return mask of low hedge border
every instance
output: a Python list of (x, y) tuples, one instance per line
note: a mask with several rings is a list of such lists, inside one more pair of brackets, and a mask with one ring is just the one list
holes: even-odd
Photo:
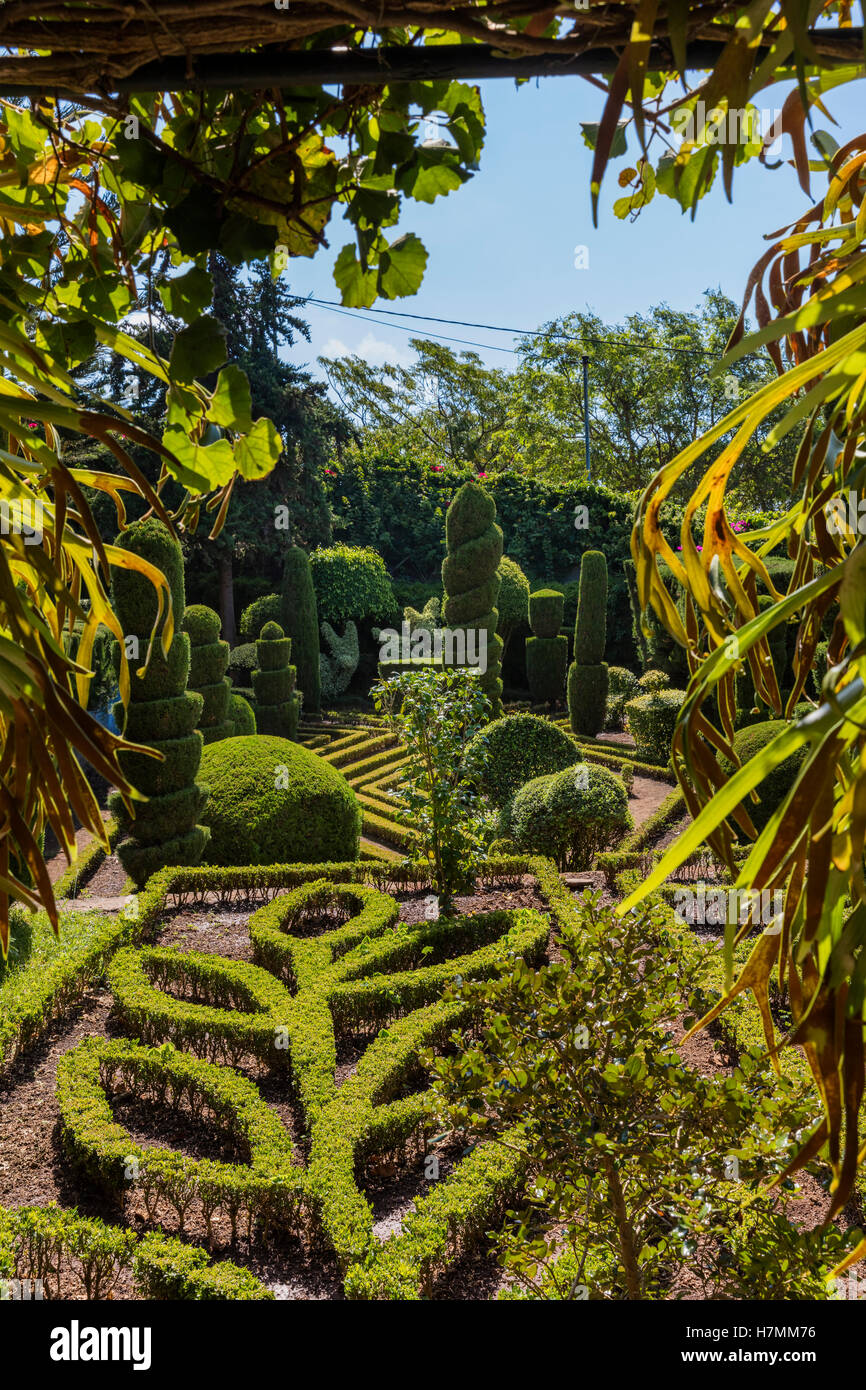
[[(108, 980), (114, 999), (114, 1011), (126, 1030), (148, 1044), (168, 1042), (208, 1061), (235, 1064), (245, 1055), (253, 1055), (270, 1065), (286, 1060), (286, 1050), (278, 1045), (291, 1003), (287, 990), (268, 972), (246, 962), (195, 952), (182, 952), (169, 948), (120, 949), (108, 967)], [(206, 1002), (192, 1002), (165, 992), (168, 987), (183, 988)]]
[[(294, 1015), (289, 1027), (290, 1066), (310, 1127), (310, 1156), (306, 1179), (326, 1233), (344, 1271), (358, 1259), (377, 1261), (372, 1212), (355, 1179), (356, 1166), (371, 1151), (389, 1151), (404, 1145), (435, 1120), (424, 1097), (397, 1098), (417, 1068), (418, 1049), (445, 1041), (467, 1012), (461, 1002), (439, 998), (449, 983), (492, 975), (504, 953), (519, 954), (537, 963), (546, 947), (550, 926), (548, 917), (530, 910), (481, 914), (464, 919), (398, 926), (396, 902), (372, 888), (324, 881), (306, 884), (263, 907), (249, 922), (256, 960), (279, 973), (294, 990)], [(337, 1089), (334, 1079), (337, 1037), (363, 1028), (379, 1032), (351, 1076)], [(411, 1242), (398, 1263), (415, 1271), (405, 1277), (418, 1289), (429, 1276), (422, 1273)], [(308, 918), (320, 926), (323, 912), (337, 919), (334, 929), (318, 936), (300, 935)], [(467, 1226), (472, 1228), (475, 1188), (467, 1210)], [(418, 967), (429, 953), (433, 963)], [(356, 1296), (370, 1296), (363, 1287)]]
[(205, 1250), (161, 1233), (137, 1234), (55, 1206), (0, 1209), (0, 1278), (43, 1281), (43, 1294), (49, 1299), (61, 1298), (61, 1280), (71, 1274), (76, 1278), (87, 1301), (111, 1298), (120, 1275), (132, 1267), (135, 1291), (144, 1299), (206, 1300), (272, 1300), (274, 1295), (247, 1270), (226, 1260), (211, 1264)]
[[(120, 1041), (90, 1040), (63, 1059), (57, 1081), (64, 1093), (64, 1130), (81, 1163), (94, 1162), (116, 1192), (119, 1160), (138, 1159), (152, 1196), (165, 1195), (181, 1216), (195, 1192), (212, 1215), (224, 1201), (233, 1220), (245, 1213), (248, 1220), (288, 1220), (306, 1229), (313, 1216), (323, 1223), (345, 1269), (363, 1259), (366, 1273), (350, 1296), (387, 1298), (393, 1283), (393, 1245), (373, 1241), (371, 1209), (354, 1182), (354, 1163), (391, 1144), (402, 1147), (424, 1133), (431, 1119), (423, 1095), (390, 1099), (415, 1070), (417, 1049), (446, 1036), (463, 1015), (460, 1000), (435, 1001), (382, 1031), (365, 1054), (358, 1082), (337, 1092), (329, 1046), (323, 1064), (322, 1043), (335, 1038), (328, 998), (335, 993), (339, 1009), (357, 1009), (357, 997), (378, 991), (393, 1014), (438, 988), (459, 968), (453, 959), (426, 983), (423, 970), (405, 972), (407, 989), (397, 976), (383, 976), (372, 988), (362, 970), (388, 962), (380, 953), (363, 960), (363, 936), (351, 947), (352, 931), (341, 937), (347, 948), (317, 984), (295, 997), (289, 1043), (290, 1065), (305, 1102), (314, 1150), (307, 1173), (289, 1165), (289, 1142), (281, 1125), (272, 1137), (287, 1165), (283, 1181), (270, 1158), (267, 1175), (232, 1164), (197, 1164), (172, 1151), (138, 1150), (122, 1126), (115, 1124), (101, 1081), (101, 1067), (139, 1069), (168, 1088), (172, 1077), (197, 1095), (211, 1085), (215, 1098), (226, 1076), (232, 1078), (224, 1121), (237, 1121), (237, 1102), (261, 1103), (254, 1088), (233, 1072), (176, 1052), (170, 1044), (155, 1049)], [(371, 861), (326, 865), (295, 865), (240, 868), (167, 868), (154, 875), (127, 912), (113, 922), (106, 952), (142, 939), (159, 924), (169, 899), (202, 902), (216, 890), (224, 901), (269, 899), (275, 891), (312, 884), (325, 875), (332, 884), (429, 887), (429, 875), (424, 864), (395, 865)], [(483, 883), (514, 882), (531, 873), (558, 921), (576, 920), (576, 908), (553, 865), (542, 859), (514, 856), (487, 860), (478, 876)], [(450, 1183), (458, 1183), (454, 1196), (437, 1189), (433, 1208), (419, 1201), (420, 1212), (449, 1208), (451, 1227), (468, 1243), (482, 1235), (488, 1218), (477, 1218), (476, 1208), (489, 1202), (487, 1184), (474, 1178), (476, 1155), (462, 1163)], [(436, 1216), (435, 1229), (421, 1223), (416, 1238), (403, 1229), (397, 1263), (408, 1282), (421, 1291), (448, 1261), (448, 1235)], [(516, 913), (506, 939), (491, 940), (469, 956), (469, 970), (488, 971), (504, 950), (543, 950), (550, 922), (535, 911)], [(435, 942), (445, 923), (428, 923), (395, 935), (393, 963)], [(489, 1179), (513, 1195), (521, 1178), (491, 1159)], [(328, 1176), (334, 1155), (343, 1154), (338, 1173)], [(354, 980), (339, 978), (341, 969), (356, 975)], [(388, 997), (396, 979), (400, 998)], [(323, 937), (307, 942), (322, 950)]]
[(681, 788), (676, 786), (651, 816), (621, 841), (621, 852), (627, 852), (647, 849), (686, 813), (686, 805), (684, 795)]
[[(256, 1086), (231, 1068), (212, 1065), (177, 1050), (169, 1042), (158, 1048), (123, 1040), (87, 1038), (58, 1063), (56, 1091), (59, 1105), (61, 1141), (71, 1164), (110, 1198), (120, 1202), (132, 1183), (141, 1186), (149, 1218), (155, 1219), (155, 1204), (161, 1199), (175, 1209), (181, 1233), (187, 1209), (194, 1198), (199, 1199), (209, 1238), (214, 1214), (219, 1210), (229, 1218), (235, 1239), (239, 1215), (246, 1215), (248, 1237), (257, 1221), (267, 1230), (272, 1224), (297, 1234), (305, 1228), (303, 1171), (294, 1163), (291, 1138), (276, 1113), (262, 1100)], [(216, 1124), (234, 1141), (250, 1164), (191, 1159), (173, 1149), (142, 1146), (115, 1120), (106, 1089), (119, 1085), (137, 1096), (149, 1095), (177, 1109), (185, 1100), (195, 1117), (208, 1112)]]

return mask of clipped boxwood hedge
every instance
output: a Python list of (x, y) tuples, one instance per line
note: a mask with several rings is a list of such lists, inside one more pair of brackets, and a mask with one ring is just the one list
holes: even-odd
[(636, 755), (639, 759), (664, 765), (670, 762), (672, 739), (679, 711), (685, 698), (685, 692), (681, 690), (658, 689), (632, 699), (624, 706), (629, 730), (634, 738)]
[(467, 756), (482, 766), (480, 787), (496, 806), (503, 807), (519, 788), (533, 778), (559, 771), (578, 762), (581, 756), (573, 740), (553, 723), (536, 715), (521, 713), (502, 717), (476, 735), (467, 747)]
[(212, 864), (235, 865), (356, 859), (360, 845), (361, 812), (355, 794), (341, 773), (316, 754), (291, 741), (271, 735), (234, 737), (206, 747), (202, 756), (201, 775), (211, 791), (203, 820), (212, 834), (207, 856)]

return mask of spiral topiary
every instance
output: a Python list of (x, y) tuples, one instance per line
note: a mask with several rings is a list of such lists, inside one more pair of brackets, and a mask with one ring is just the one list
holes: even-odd
[(500, 586), (498, 567), (502, 558), (503, 536), (501, 528), (495, 523), (496, 507), (494, 499), (477, 483), (468, 480), (456, 493), (446, 513), (446, 537), (447, 553), (442, 565), (442, 577), (445, 594), (443, 614), (446, 626), (453, 629), (475, 629), (486, 636), (486, 669), (480, 677), (480, 684), (490, 700), (494, 719), (502, 713), (502, 692), (501, 669), (502, 641), (497, 635), (498, 617), (497, 602)]
[(604, 729), (608, 692), (608, 669), (603, 660), (606, 640), (607, 566), (605, 555), (597, 551), (588, 551), (582, 556), (574, 641), (574, 660), (568, 671), (568, 703), (572, 731), (578, 734), (594, 736)]
[[(129, 706), (115, 705), (115, 713), (127, 739), (150, 746), (163, 755), (163, 761), (142, 753), (120, 753), (120, 761), (127, 779), (149, 800), (135, 803), (132, 817), (117, 792), (110, 793), (109, 804), (122, 832), (116, 852), (126, 872), (140, 887), (153, 872), (167, 865), (193, 865), (200, 861), (209, 833), (198, 821), (206, 801), (207, 788), (195, 782), (201, 758), (202, 736), (196, 729), (205, 703), (201, 694), (186, 689), (190, 660), (190, 636), (176, 630), (166, 658), (156, 640), (145, 676), (132, 673)], [(163, 523), (153, 518), (130, 525), (116, 540), (118, 547), (141, 556), (163, 571), (170, 586), (175, 623), (184, 611), (185, 591), (181, 547)], [(135, 571), (115, 569), (112, 586), (113, 605), (126, 639), (134, 639), (143, 657), (157, 613), (156, 593), (149, 579)]]
[(202, 769), (209, 782), (210, 794), (206, 815), (212, 833), (207, 855), (210, 863), (227, 865), (339, 862), (357, 859), (360, 845), (361, 811), (355, 795), (342, 773), (309, 749), (282, 738), (260, 735), (229, 739), (204, 749)]
[(321, 703), (319, 653), (319, 629), (317, 603), (309, 559), (305, 551), (294, 545), (287, 552), (284, 564), (281, 598), (280, 624), (286, 636), (292, 640), (299, 687), (302, 694), (305, 711), (319, 713)]
[(529, 620), (534, 635), (526, 640), (526, 667), (528, 684), (533, 702), (553, 705), (562, 699), (565, 691), (568, 662), (568, 637), (560, 634), (564, 610), (564, 596), (555, 590), (543, 589), (531, 594), (529, 604)]
[(202, 712), (198, 723), (205, 745), (233, 735), (234, 729), (229, 714), (231, 683), (225, 676), (230, 654), (229, 643), (219, 640), (221, 621), (216, 611), (204, 605), (193, 605), (185, 610), (182, 626), (190, 638), (191, 654), (188, 688), (200, 694), (203, 699)]
[(296, 738), (300, 711), (300, 699), (295, 687), (297, 674), (295, 666), (289, 664), (292, 648), (292, 639), (284, 637), (282, 628), (276, 622), (268, 622), (262, 629), (261, 635), (256, 644), (259, 666), (251, 675), (256, 698), (256, 726), (259, 732), (291, 739)]

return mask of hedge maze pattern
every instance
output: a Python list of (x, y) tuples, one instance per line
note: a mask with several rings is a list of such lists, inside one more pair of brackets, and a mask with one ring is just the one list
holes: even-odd
[[(226, 891), (267, 896), (271, 885), (284, 889), (253, 913), (248, 922), (254, 963), (163, 947), (121, 945), (107, 970), (117, 1019), (129, 1038), (88, 1038), (61, 1059), (57, 1080), (62, 1144), (78, 1175), (122, 1207), (127, 1193), (136, 1188), (151, 1223), (166, 1223), (168, 1208), (180, 1234), (195, 1208), (212, 1240), (215, 1219), (229, 1222), (233, 1238), (262, 1239), (277, 1233), (334, 1250), (349, 1298), (417, 1299), (430, 1292), (447, 1263), (482, 1236), (513, 1195), (524, 1170), (519, 1152), (501, 1145), (480, 1146), (415, 1202), (398, 1232), (380, 1241), (363, 1187), (365, 1167), (371, 1160), (406, 1159), (419, 1170), (435, 1123), (420, 1053), (443, 1045), (468, 1016), (459, 985), (492, 974), (503, 955), (514, 954), (538, 964), (547, 946), (551, 918), (535, 910), (498, 911), (410, 926), (400, 921), (398, 904), (381, 886), (401, 881), (400, 869), (357, 864), (326, 866), (318, 879), (299, 867), (254, 871), (193, 869), (161, 873), (142, 895), (138, 940), (162, 921), (168, 893), (202, 899), (218, 877)], [(216, 1126), (232, 1155), (231, 1161), (192, 1158), (178, 1150), (141, 1144), (114, 1116), (111, 1097), (118, 1092), (174, 1108)], [(233, 1067), (251, 1054), (270, 1068), (285, 1068), (304, 1133), (298, 1144), (253, 1082)], [(154, 1232), (167, 1246), (142, 1247), (135, 1258), (153, 1286), (170, 1291), (173, 1280), (204, 1280), (197, 1246), (189, 1272), (173, 1231)], [(545, 861), (514, 860), (489, 865), (492, 882), (509, 882), (532, 870), (554, 911), (573, 910), (556, 874)], [(264, 1297), (268, 1293), (248, 1272), (231, 1265), (230, 1292), (170, 1293), (161, 1296)], [(338, 1086), (336, 1061), (344, 1042), (363, 1049), (355, 1070)]]

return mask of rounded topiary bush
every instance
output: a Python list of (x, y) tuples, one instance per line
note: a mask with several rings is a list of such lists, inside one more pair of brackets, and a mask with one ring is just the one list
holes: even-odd
[(381, 555), (372, 548), (339, 544), (313, 551), (309, 558), (320, 624), (325, 621), (342, 629), (349, 620), (389, 623), (397, 620), (399, 610), (388, 573)]
[(639, 760), (664, 766), (669, 763), (671, 755), (671, 744), (678, 714), (685, 697), (684, 690), (658, 689), (650, 693), (641, 695), (629, 701), (625, 707), (625, 711), (628, 728), (635, 741), (636, 755)]
[(521, 851), (544, 854), (554, 859), (560, 869), (588, 870), (596, 854), (618, 843), (634, 824), (628, 808), (628, 796), (622, 781), (608, 769), (586, 764), (579, 764), (558, 773), (533, 779), (517, 792), (508, 811), (507, 826), (511, 838)]
[(518, 626), (529, 621), (530, 586), (528, 579), (519, 565), (508, 556), (503, 555), (497, 570), (500, 585), (495, 604), (499, 615), (497, 633), (505, 645)]
[(204, 646), (218, 641), (221, 627), (221, 621), (218, 613), (208, 606), (201, 604), (187, 606), (183, 616), (182, 628), (190, 635), (191, 643), (196, 646)]
[(212, 864), (235, 865), (356, 860), (360, 847), (361, 811), (354, 793), (342, 774), (314, 752), (277, 736), (258, 735), (231, 738), (206, 747), (202, 755), (201, 776), (211, 790), (204, 819), (211, 831), (208, 859)]
[(243, 696), (233, 692), (230, 697), (229, 708), (229, 717), (233, 726), (233, 736), (251, 735), (257, 733), (257, 727), (255, 714), (251, 705)]
[(262, 627), (269, 621), (280, 621), (282, 609), (282, 597), (278, 594), (269, 594), (256, 599), (243, 610), (240, 621), (239, 630), (241, 636), (248, 643), (253, 644), (260, 635)]
[(524, 713), (506, 716), (494, 722), (474, 737), (467, 746), (467, 760), (482, 766), (480, 787), (494, 804), (501, 807), (530, 779), (562, 770), (576, 763), (580, 755), (573, 741), (553, 723), (536, 715)]
[[(803, 748), (790, 755), (763, 780), (756, 789), (760, 800), (758, 804), (748, 800), (743, 804), (758, 832), (762, 830), (774, 812), (782, 803), (795, 781), (808, 749)], [(788, 726), (783, 720), (768, 720), (741, 728), (734, 735), (734, 748), (742, 764), (747, 763)], [(725, 759), (721, 763), (731, 775), (735, 770), (733, 764)]]
[(656, 669), (649, 669), (637, 681), (638, 688), (643, 694), (670, 688), (670, 677), (663, 671)]
[(539, 638), (555, 638), (559, 636), (564, 614), (564, 596), (555, 589), (540, 589), (530, 594), (529, 607), (529, 618), (533, 633)]
[(625, 722), (625, 704), (639, 694), (638, 678), (630, 669), (621, 667), (608, 666), (608, 693), (605, 726), (607, 730), (622, 730)]

